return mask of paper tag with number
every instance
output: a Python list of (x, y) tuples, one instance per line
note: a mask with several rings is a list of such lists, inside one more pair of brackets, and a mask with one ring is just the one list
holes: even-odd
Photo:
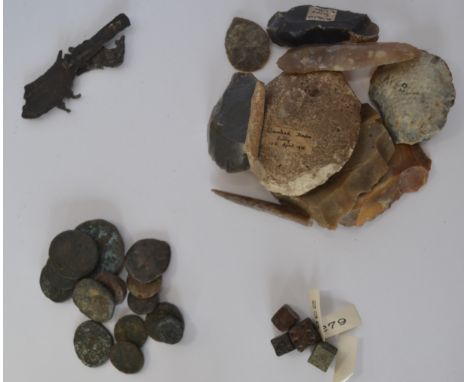
[(343, 335), (337, 338), (335, 343), (338, 350), (336, 357), (336, 362), (334, 375), (333, 382), (345, 382), (349, 380), (354, 373), (356, 362), (358, 344), (358, 340), (355, 336)]
[(323, 340), (324, 338), (322, 330), (322, 320), (320, 304), (320, 293), (319, 289), (312, 289), (311, 291), (310, 289), (309, 297), (311, 302), (312, 312), (312, 319), (315, 324), (319, 330), (319, 331), (322, 338)]
[(322, 320), (321, 332), (324, 339), (326, 339), (355, 328), (361, 325), (361, 319), (359, 314), (357, 310), (353, 304), (349, 304), (329, 315), (326, 315)]

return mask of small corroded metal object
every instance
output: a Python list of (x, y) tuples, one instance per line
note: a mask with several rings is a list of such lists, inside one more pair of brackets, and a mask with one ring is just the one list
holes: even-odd
[(362, 121), (358, 141), (351, 157), (340, 172), (331, 177), (327, 182), (306, 194), (296, 197), (286, 197), (278, 196), (283, 202), (292, 203), (307, 212), (314, 221), (329, 229), (335, 229), (338, 225), (341, 218), (351, 211), (360, 195), (369, 191), (386, 173), (390, 169), (388, 164), (394, 152), (394, 145), (391, 138), (382, 122), (378, 113), (369, 104), (363, 104), (361, 111)]
[(455, 90), (451, 73), (446, 63), (439, 57), (423, 51), (419, 57), (412, 60), (396, 64), (381, 66), (373, 74), (369, 91), (369, 98), (376, 103), (382, 115), (385, 124), (396, 143), (415, 144), (431, 138), (435, 134), (442, 129), (446, 122), (448, 113), (455, 100)]
[(117, 322), (114, 328), (114, 334), (116, 341), (121, 342), (129, 342), (134, 344), (139, 347), (143, 346), (147, 339), (147, 335), (144, 322), (139, 316), (135, 315), (127, 315), (120, 318)]
[(298, 323), (290, 329), (288, 333), (292, 343), (297, 350), (301, 352), (305, 350), (306, 348), (319, 342), (321, 339), (320, 335), (312, 320), (310, 318), (306, 318)]
[(289, 336), (287, 332), (271, 340), (271, 343), (274, 349), (277, 356), (281, 356), (294, 350), (295, 350), (295, 348), (291, 341)]
[(115, 306), (114, 297), (109, 290), (98, 282), (92, 279), (81, 279), (76, 285), (73, 292), (73, 300), (75, 304), (84, 315), (95, 321), (102, 322), (108, 321), (112, 318)]
[(97, 281), (103, 285), (111, 291), (114, 297), (115, 304), (120, 304), (125, 300), (127, 293), (127, 287), (125, 282), (113, 273), (107, 272), (100, 272), (93, 278)]
[(299, 316), (289, 305), (285, 304), (276, 312), (272, 318), (272, 322), (278, 330), (283, 331), (283, 332), (288, 330), (298, 322)]
[(352, 209), (349, 213), (342, 218), (340, 223), (347, 226), (360, 226), (376, 217), (386, 210), (405, 193), (418, 191), (427, 181), (428, 175), (431, 168), (431, 161), (425, 154), (419, 145), (413, 145), (397, 144), (393, 155), (389, 163), (389, 169), (379, 182), (368, 192), (360, 195)]
[(361, 105), (346, 81), (342, 73), (334, 72), (316, 72), (303, 75), (282, 74), (267, 85), (264, 123), (249, 124), (245, 147), (251, 170), (269, 191), (283, 195), (292, 196), (302, 195), (324, 183), (334, 174), (338, 172), (350, 158), (358, 139), (360, 124), (360, 111)]
[(159, 302), (159, 295), (157, 294), (149, 298), (145, 299), (140, 299), (136, 297), (129, 293), (127, 298), (127, 302), (128, 306), (134, 313), (142, 315), (151, 313), (156, 307)]
[(143, 355), (141, 351), (135, 344), (128, 342), (116, 342), (112, 347), (110, 351), (110, 359), (112, 364), (120, 371), (127, 374), (132, 374), (136, 373), (141, 370), (144, 364), (144, 359)]
[(136, 280), (129, 275), (127, 278), (127, 283), (129, 291), (132, 295), (140, 299), (145, 299), (150, 298), (160, 292), (162, 284), (162, 275), (159, 276), (154, 280), (148, 283), (141, 283)]
[(124, 244), (121, 236), (117, 228), (111, 223), (102, 219), (96, 219), (81, 223), (76, 229), (77, 230), (90, 236), (97, 244), (99, 255), (99, 262), (95, 272), (108, 272), (117, 274), (122, 270), (125, 258)]
[(302, 47), (290, 49), (278, 60), (277, 64), (284, 72), (289, 73), (302, 74), (317, 71), (348, 71), (370, 67), (374, 67), (407, 61), (415, 58), (419, 56), (421, 51), (409, 44), (401, 43), (386, 42), (384, 43), (347, 43), (332, 45), (310, 45)]
[[(232, 77), (230, 82), (223, 95), (214, 107), (211, 114), (208, 129), (208, 142), (209, 154), (219, 167), (230, 173), (243, 171), (249, 169), (249, 163), (246, 155), (244, 152), (244, 147), (248, 126), (252, 119), (255, 118), (257, 110), (255, 101), (258, 97), (263, 87), (263, 83), (257, 80), (253, 74), (249, 73), (235, 73)], [(263, 107), (262, 109), (262, 119), (263, 117)]]
[(226, 33), (225, 42), (226, 53), (231, 64), (238, 70), (248, 72), (255, 71), (263, 67), (269, 58), (270, 52), (270, 40), (266, 32), (258, 24), (246, 19), (235, 17)]
[(104, 326), (97, 322), (89, 320), (91, 321), (86, 321), (79, 325), (75, 332), (74, 339), (73, 341), (76, 354), (83, 364), (89, 367), (96, 367), (105, 363), (109, 358), (110, 350), (113, 344), (113, 340), (112, 336)]
[(315, 347), (312, 352), (311, 356), (309, 357), (308, 362), (315, 366), (324, 372), (326, 372), (333, 361), (337, 353), (337, 348), (330, 344), (326, 342), (319, 342)]
[(77, 280), (92, 273), (98, 262), (98, 251), (95, 242), (87, 235), (81, 232), (74, 230), (70, 230), (61, 233), (54, 238), (51, 243), (49, 249), (49, 257), (54, 267), (63, 277)]
[(272, 16), (268, 23), (267, 32), (274, 43), (283, 46), (297, 46), (316, 43), (328, 44), (346, 41), (356, 42), (377, 41), (379, 32), (378, 26), (372, 22), (367, 15), (323, 7), (303, 5), (292, 8), (286, 12), (278, 12)]
[(42, 291), (46, 297), (55, 302), (61, 302), (65, 301), (71, 297), (73, 292), (73, 289), (76, 283), (75, 280), (65, 278), (58, 273), (53, 266), (49, 260), (46, 265), (42, 270), (40, 276), (40, 286)]
[(34, 81), (25, 86), (24, 98), (26, 102), (23, 107), (22, 118), (35, 118), (39, 117), (55, 107), (68, 111), (64, 102), (64, 98), (78, 98), (79, 96), (73, 94), (72, 87), (76, 75), (96, 67), (111, 66), (116, 66), (122, 62), (123, 56), (122, 45), (123, 47), (123, 40), (120, 42), (121, 46), (117, 46), (117, 50), (109, 54), (104, 45), (114, 38), (117, 34), (130, 25), (130, 21), (126, 15), (120, 14), (100, 30), (92, 37), (86, 40), (78, 46), (69, 48), (69, 52), (63, 55), (61, 50), (58, 54), (55, 63), (41, 76)]
[(175, 305), (168, 303), (160, 303), (153, 312), (146, 316), (145, 324), (148, 335), (156, 341), (171, 344), (176, 344), (182, 339), (185, 326), (182, 314)]
[(128, 272), (133, 278), (141, 283), (148, 283), (154, 280), (159, 276), (166, 271), (169, 265), (171, 256), (171, 252), (169, 244), (164, 241), (153, 239), (143, 239), (136, 242), (128, 251), (126, 256), (125, 265)]

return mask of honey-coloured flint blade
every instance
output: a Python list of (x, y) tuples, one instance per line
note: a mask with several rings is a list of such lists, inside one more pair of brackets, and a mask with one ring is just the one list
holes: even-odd
[(212, 192), (225, 199), (240, 205), (246, 206), (257, 210), (265, 212), (305, 225), (310, 225), (310, 218), (305, 212), (294, 206), (290, 205), (274, 203), (233, 193), (228, 192), (215, 189), (212, 189)]
[(280, 69), (287, 73), (293, 73), (302, 74), (317, 71), (348, 71), (370, 67), (374, 67), (407, 61), (415, 58), (419, 56), (421, 51), (411, 45), (404, 43), (387, 42), (383, 43), (372, 42), (370, 43), (347, 43), (331, 45), (311, 45), (288, 50), (277, 62)]
[(340, 223), (347, 226), (361, 226), (368, 221), (372, 220), (386, 210), (405, 193), (418, 191), (427, 181), (428, 175), (431, 168), (431, 161), (425, 154), (419, 145), (414, 145), (396, 144), (395, 151), (389, 163), (389, 170), (381, 180), (374, 186), (372, 190), (360, 196), (351, 211), (341, 219)]

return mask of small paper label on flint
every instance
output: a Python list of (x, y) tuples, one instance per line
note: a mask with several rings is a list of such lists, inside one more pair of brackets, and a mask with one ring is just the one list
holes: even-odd
[(306, 18), (307, 21), (327, 21), (327, 22), (336, 20), (335, 19), (337, 14), (337, 10), (335, 9), (325, 8), (313, 6), (310, 6), (307, 13)]
[(277, 149), (290, 151), (307, 154), (311, 154), (313, 146), (312, 137), (306, 133), (287, 128), (276, 128), (270, 127), (264, 131), (264, 135), (262, 144), (265, 145), (277, 148)]

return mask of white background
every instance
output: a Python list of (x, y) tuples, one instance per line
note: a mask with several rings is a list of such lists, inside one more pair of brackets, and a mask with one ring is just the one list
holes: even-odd
[[(209, 192), (214, 187), (264, 198), (270, 198), (250, 173), (228, 175), (216, 167), (207, 154), (206, 127), (210, 112), (233, 73), (224, 52), (224, 33), (234, 15), (249, 18), (264, 26), (275, 11), (286, 10), (303, 1), (207, 1), (63, 1), (6, 0), (4, 23), (4, 160), (5, 200), (4, 291), (5, 381), (157, 381), (332, 381), (332, 371), (324, 374), (307, 363), (308, 352), (295, 352), (277, 359), (269, 342), (276, 333), (269, 320), (282, 303), (289, 303), (304, 316), (310, 313), (307, 296), (311, 286), (323, 289), (322, 311), (326, 314), (346, 303), (356, 304), (364, 323), (355, 333), (360, 341), (355, 381), (371, 382), (418, 381), (460, 381), (462, 377), (462, 293), (463, 119), (462, 1), (328, 1), (319, 4), (366, 13), (381, 27), (381, 41), (403, 41), (444, 57), (453, 74), (457, 97), (444, 131), (422, 146), (434, 162), (428, 183), (419, 193), (404, 196), (388, 212), (360, 229), (341, 228), (331, 232), (316, 226), (308, 228), (229, 203)], [(186, 333), (182, 342), (174, 347), (149, 340), (143, 349), (146, 362), (143, 371), (132, 377), (119, 373), (110, 363), (93, 370), (82, 365), (75, 355), (72, 340), (75, 327), (85, 319), (72, 303), (54, 304), (42, 295), (38, 281), (41, 268), (46, 263), (49, 241), (60, 232), (94, 217), (109, 219), (119, 227), (127, 247), (140, 238), (154, 237), (170, 241), (174, 257), (164, 280), (163, 298), (180, 306), (186, 319)], [(79, 44), (122, 11), (130, 17), (132, 25), (126, 32), (126, 60), (120, 68), (89, 72), (75, 81), (74, 89), (83, 98), (67, 101), (71, 114), (56, 109), (37, 120), (22, 120), (23, 86), (44, 72), (52, 63), (59, 49)], [(266, 68), (255, 74), (266, 83), (280, 73), (274, 62), (284, 50), (275, 46)], [(362, 100), (366, 100), (367, 77), (359, 72), (351, 83)], [(116, 311), (116, 319), (129, 311), (123, 304)]]

